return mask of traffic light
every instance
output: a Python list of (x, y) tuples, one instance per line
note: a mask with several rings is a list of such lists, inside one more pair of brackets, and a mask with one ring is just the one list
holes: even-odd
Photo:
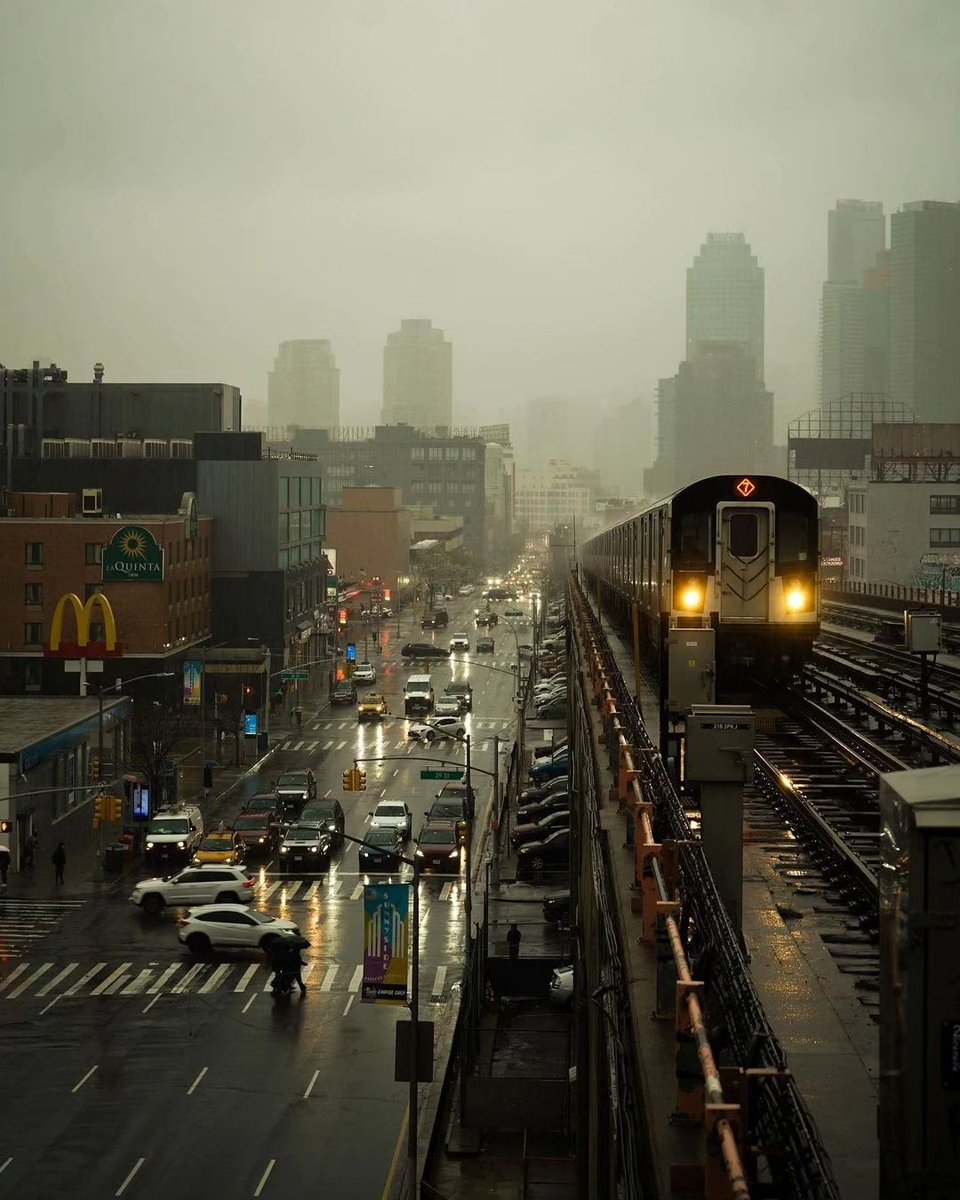
[(122, 798), (118, 796), (112, 796), (108, 798), (110, 809), (109, 819), (114, 822), (118, 822), (122, 820), (123, 812), (122, 813), (123, 805)]
[(391, 599), (391, 589), (384, 589), (383, 596), (383, 600), (388, 603)]
[(350, 791), (354, 790), (354, 772), (352, 768), (350, 768), (343, 771), (342, 778), (342, 786), (345, 791)]
[(366, 771), (362, 769), (355, 769), (353, 773), (354, 779), (355, 790), (366, 790), (367, 786), (366, 779)]
[(98, 756), (91, 756), (90, 763), (90, 775), (92, 783), (100, 780), (100, 761)]
[(98, 794), (95, 798), (94, 813), (95, 822), (98, 823), (105, 819), (106, 809), (106, 797)]
[(344, 608), (339, 610), (338, 618), (340, 627), (345, 627), (347, 624), (347, 610)]

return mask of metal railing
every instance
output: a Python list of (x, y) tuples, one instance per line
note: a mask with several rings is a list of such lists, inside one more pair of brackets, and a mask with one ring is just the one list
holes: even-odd
[[(749, 1197), (748, 1179), (757, 1177), (761, 1164), (775, 1181), (776, 1195), (805, 1200), (836, 1200), (839, 1195), (829, 1160), (812, 1118), (788, 1070), (785, 1055), (768, 1022), (749, 975), (747, 965), (697, 840), (658, 752), (647, 734), (637, 703), (628, 690), (594, 614), (573, 577), (569, 583), (582, 662), (588, 667), (614, 781), (611, 794), (633, 818), (636, 884), (642, 895), (642, 941), (658, 950), (658, 1008), (663, 1016), (673, 1011), (678, 1042), (694, 1043), (700, 1079), (678, 1078), (677, 1113), (703, 1124), (707, 1182), (713, 1177), (716, 1189), (706, 1194)], [(705, 1012), (723, 1025), (730, 1056), (738, 1067), (720, 1072), (707, 1030)]]

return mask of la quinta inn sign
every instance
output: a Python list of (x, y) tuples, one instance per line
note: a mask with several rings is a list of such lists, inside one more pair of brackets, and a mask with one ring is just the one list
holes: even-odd
[(164, 578), (164, 550), (151, 532), (142, 526), (128, 525), (117, 531), (102, 551), (102, 582), (162, 582)]

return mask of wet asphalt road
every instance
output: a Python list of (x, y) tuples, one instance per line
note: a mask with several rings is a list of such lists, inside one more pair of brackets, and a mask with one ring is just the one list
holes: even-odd
[[(308, 994), (278, 1006), (265, 988), (270, 975), (259, 953), (235, 952), (197, 965), (177, 941), (175, 912), (149, 918), (122, 896), (92, 900), (70, 911), (20, 962), (5, 964), (0, 989), (3, 1070), (0, 1097), (0, 1197), (35, 1200), (123, 1196), (144, 1200), (301, 1195), (305, 1190), (346, 1200), (377, 1200), (387, 1186), (405, 1119), (408, 1087), (394, 1082), (394, 1025), (408, 1009), (359, 1002), (363, 925), (357, 847), (349, 842), (335, 857), (328, 877), (280, 878), (270, 861), (259, 875), (254, 907), (295, 919), (310, 941)], [(284, 769), (308, 765), (317, 772), (320, 794), (336, 793), (345, 807), (348, 833), (361, 838), (377, 799), (404, 798), (414, 811), (414, 833), (440, 784), (421, 780), (414, 754), (463, 761), (463, 749), (441, 742), (428, 749), (406, 742), (403, 716), (393, 715), (381, 725), (357, 725), (354, 709), (342, 708), (309, 717), (257, 776), (246, 780), (231, 809)], [(455, 998), (463, 960), (463, 867), (458, 877), (425, 877), (421, 884), (421, 1017), (440, 1021)], [(494, 732), (509, 746), (514, 732), (513, 636), (501, 627), (494, 656), (459, 656), (431, 667), (438, 693), (450, 678), (469, 678), (473, 685), (473, 765), (491, 770)], [(420, 667), (400, 663), (395, 621), (386, 626), (377, 687), (387, 692), (392, 714), (402, 714), (402, 681)], [(474, 641), (473, 599), (450, 602), (451, 624), (434, 637), (443, 644), (463, 628)], [(343, 793), (340, 776), (356, 757), (382, 756), (383, 762), (367, 762), (367, 792)], [(399, 640), (430, 639), (405, 618)], [(478, 773), (475, 784), (482, 798), (488, 779)]]

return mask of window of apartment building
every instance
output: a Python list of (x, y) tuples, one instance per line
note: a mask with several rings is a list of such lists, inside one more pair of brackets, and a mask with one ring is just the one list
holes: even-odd
[(445, 457), (447, 462), (459, 461), (460, 457), (460, 451), (458, 447), (447, 447), (445, 451)]
[(279, 479), (278, 495), (280, 508), (284, 509), (289, 507), (289, 478), (284, 476)]
[(26, 661), (24, 664), (24, 690), (30, 692), (37, 692), (41, 690), (42, 682), (42, 665), (40, 661)]
[(463, 461), (476, 461), (476, 447), (464, 447), (462, 451), (462, 457)]
[(435, 462), (439, 462), (443, 460), (443, 447), (436, 446), (428, 447), (428, 461)]
[(278, 539), (280, 544), (286, 544), (289, 540), (289, 513), (285, 511), (278, 514)]
[(289, 480), (289, 500), (288, 507), (293, 508), (298, 508), (301, 503), (300, 479), (292, 476)]
[(43, 641), (43, 627), (41, 622), (26, 622), (24, 628), (24, 642), (28, 645), (41, 645)]
[(27, 542), (25, 545), (25, 564), (28, 566), (43, 566), (43, 542)]
[(932, 495), (930, 498), (930, 514), (960, 514), (960, 495)]
[(85, 565), (97, 565), (101, 563), (102, 559), (102, 555), (103, 545), (99, 543), (85, 543)]
[(930, 531), (930, 547), (960, 547), (960, 527), (955, 528), (932, 528)]
[(41, 605), (43, 601), (43, 585), (39, 583), (27, 583), (25, 586), (25, 604), (29, 606), (34, 605)]
[(425, 460), (426, 454), (426, 448), (421, 446), (415, 446), (411, 448), (410, 457), (412, 462), (421, 462)]
[(299, 511), (291, 511), (289, 514), (289, 542), (298, 542), (301, 538), (301, 515)]
[(310, 534), (314, 537), (322, 537), (325, 533), (324, 510), (321, 508), (314, 508), (311, 513), (311, 521)]

